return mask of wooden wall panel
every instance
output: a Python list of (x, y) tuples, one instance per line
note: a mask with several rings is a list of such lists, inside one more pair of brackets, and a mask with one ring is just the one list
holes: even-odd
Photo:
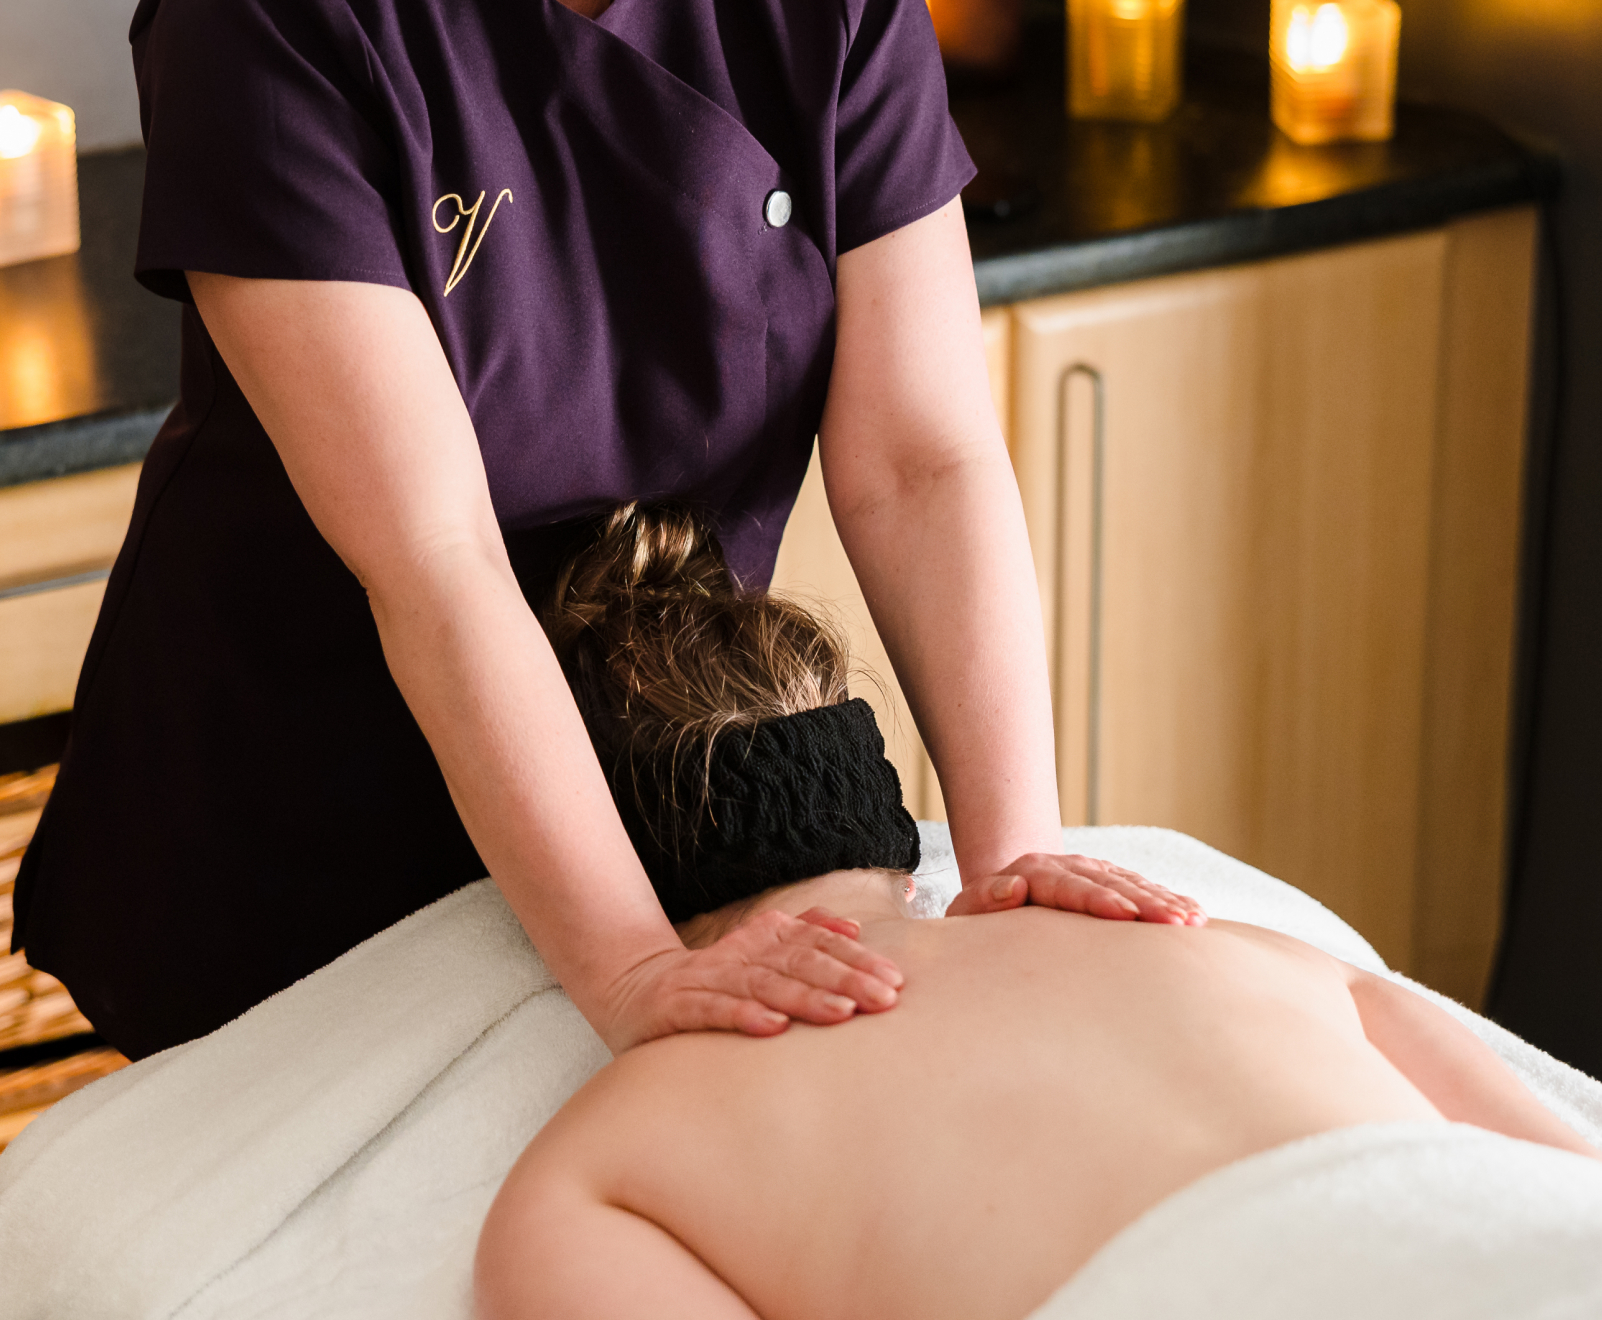
[(140, 465), (132, 464), (88, 473), (0, 489), (0, 584), (48, 576), (75, 565), (109, 565), (119, 550), (131, 516)]
[(134, 464), (91, 473), (0, 489), (0, 724), (71, 708), (77, 678), (104, 590), (103, 580), (22, 595), (10, 594), (48, 580), (108, 569), (122, 543), (131, 514), (140, 465)]
[(1445, 235), (1439, 231), (1271, 265), (1265, 269), (1268, 361), (1264, 383), (1266, 453), (1256, 505), (1261, 532), (1259, 570), (1264, 671), (1258, 726), (1261, 750), (1250, 861), (1327, 901), (1364, 933), (1393, 967), (1412, 971), (1430, 523)]
[(1418, 873), (1419, 903), (1415, 948), (1417, 974), (1425, 983), (1475, 1007), (1483, 1001), (1500, 932), (1507, 858), (1508, 759), (1532, 306), (1538, 226), (1533, 208), (1520, 208), (1456, 222), (1449, 228), (1445, 275), (1441, 384), (1435, 471)]
[(1436, 232), (1305, 256), (1046, 299), (1015, 309), (1014, 447), (1054, 650), (1064, 819), (1167, 825), (1193, 834), (1308, 889), (1351, 920), (1400, 966), (1410, 965), (1430, 486), (1444, 235)]
[(0, 724), (71, 709), (77, 681), (106, 585), (101, 581), (0, 601)]

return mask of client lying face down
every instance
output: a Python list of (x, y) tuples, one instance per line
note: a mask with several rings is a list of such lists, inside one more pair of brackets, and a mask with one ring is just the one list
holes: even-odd
[(1518, 1137), (1594, 1155), (1456, 1021), (1408, 991), (1269, 930), (1217, 920), (1204, 928), (1109, 921), (1029, 907), (980, 919), (909, 920), (907, 872), (917, 863), (917, 838), (866, 703), (845, 700), (843, 652), (816, 620), (783, 601), (736, 597), (711, 542), (689, 515), (624, 509), (568, 576), (549, 624), (632, 836), (687, 942), (710, 940), (733, 925), (823, 906), (861, 928), (907, 977), (898, 1010), (825, 1030), (798, 1025), (770, 1041), (720, 1034), (679, 1035), (634, 1048), (597, 1074), (537, 1136), (507, 1179), (482, 1231), (477, 1268), (478, 1305), (485, 1320), (582, 1319), (1024, 1318), (1121, 1228), (1169, 1194), (1235, 1160), (1327, 1129), (1397, 1120), (1466, 1121)]

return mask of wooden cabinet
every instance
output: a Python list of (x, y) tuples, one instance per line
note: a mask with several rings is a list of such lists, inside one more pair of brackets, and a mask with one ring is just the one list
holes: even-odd
[(139, 467), (138, 463), (84, 474), (0, 489), (0, 724), (70, 709), (77, 678), (104, 591), (105, 576), (123, 540), (131, 515)]
[[(1392, 964), (1472, 1003), (1480, 998), (1494, 948), (1501, 904), (1509, 708), (1535, 219), (1526, 208), (1351, 247), (1041, 299), (986, 314), (994, 377), (1028, 519), (1051, 651), (1064, 823), (1145, 823), (1179, 828), (1306, 889), (1356, 925)], [(863, 662), (879, 674), (897, 762), (916, 808), (939, 815), (938, 785), (915, 737), (831, 527), (815, 471), (781, 550), (779, 584), (824, 596), (846, 615)]]

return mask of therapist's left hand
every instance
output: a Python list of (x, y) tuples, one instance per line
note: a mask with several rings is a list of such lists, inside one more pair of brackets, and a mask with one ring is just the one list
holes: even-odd
[(1137, 920), (1162, 924), (1200, 926), (1208, 920), (1199, 904), (1143, 877), (1137, 873), (1100, 860), (1079, 855), (1025, 854), (999, 873), (968, 882), (946, 910), (946, 916), (961, 916), (1003, 911), (1029, 904), (1114, 920)]

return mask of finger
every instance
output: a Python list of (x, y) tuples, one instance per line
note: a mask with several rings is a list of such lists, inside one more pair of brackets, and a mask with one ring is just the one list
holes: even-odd
[(1194, 924), (1206, 924), (1206, 915), (1201, 905), (1191, 897), (1180, 894), (1135, 872), (1114, 866), (1109, 866), (1111, 873), (1146, 890), (1168, 904), (1171, 909), (1182, 913), (1189, 919), (1197, 919)]
[(798, 916), (798, 920), (830, 930), (854, 940), (859, 936), (861, 927), (857, 921), (837, 915), (822, 906), (809, 909)]
[(672, 994), (653, 1026), (633, 1044), (685, 1031), (729, 1031), (754, 1036), (769, 1036), (782, 1033), (789, 1026), (789, 1018), (784, 1013), (770, 1008), (748, 996), (698, 988), (684, 988)]
[(696, 1026), (682, 1026), (680, 1030), (717, 1030), (734, 1031), (750, 1036), (763, 1037), (781, 1034), (789, 1027), (789, 1016), (754, 999), (708, 991), (688, 998), (687, 1011), (699, 1020)]
[(1021, 906), (1029, 898), (1031, 886), (1021, 875), (1003, 874), (984, 878), (964, 886), (945, 911), (947, 917), (973, 915), (1002, 911)]
[(894, 1006), (898, 996), (895, 988), (878, 977), (855, 969), (817, 947), (789, 945), (784, 947), (777, 961), (764, 964), (769, 968), (812, 988), (848, 998), (854, 1006), (869, 1011), (881, 1011)]
[(781, 941), (791, 945), (801, 944), (817, 950), (831, 958), (894, 989), (903, 985), (905, 978), (893, 960), (876, 953), (852, 936), (814, 926), (790, 925), (780, 931)]
[(734, 1009), (734, 1028), (743, 1034), (755, 1037), (766, 1037), (781, 1034), (790, 1026), (790, 1019), (786, 1014), (772, 1009), (756, 1001), (738, 1000)]
[(784, 1014), (789, 1018), (817, 1025), (832, 1025), (850, 1019), (858, 1010), (858, 1004), (848, 996), (834, 993), (767, 967), (751, 968), (747, 980), (748, 993), (766, 1009)]
[(1107, 883), (1068, 871), (1054, 871), (1030, 876), (1029, 897), (1034, 904), (1111, 920), (1134, 920), (1140, 917), (1141, 909), (1135, 901)]
[(1118, 873), (1108, 876), (1106, 883), (1138, 906), (1141, 920), (1175, 924), (1191, 924), (1193, 916), (1201, 916), (1203, 923), (1205, 918), (1200, 909), (1193, 901), (1176, 894), (1162, 886), (1131, 873)]

